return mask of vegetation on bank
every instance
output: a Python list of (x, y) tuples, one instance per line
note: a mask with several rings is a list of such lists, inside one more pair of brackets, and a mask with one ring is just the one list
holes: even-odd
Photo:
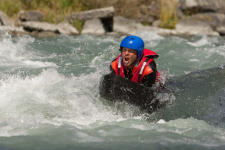
[(37, 10), (43, 13), (44, 15), (43, 21), (46, 21), (54, 23), (61, 21), (64, 18), (69, 15), (73, 12), (85, 10), (85, 5), (83, 5), (81, 0), (1, 0), (0, 3), (0, 9), (5, 12), (5, 13), (11, 17), (16, 17), (17, 13), (21, 10)]
[[(77, 12), (90, 9), (102, 7), (106, 7), (112, 5), (116, 8), (116, 15), (124, 15), (130, 18), (134, 15), (138, 14), (132, 12), (134, 9), (139, 7), (140, 3), (144, 5), (149, 5), (153, 1), (154, 1), (160, 4), (160, 12), (159, 16), (160, 22), (160, 27), (167, 28), (174, 28), (175, 24), (176, 24), (177, 20), (176, 12), (177, 0), (137, 0), (138, 1), (123, 0), (117, 1), (119, 0), (0, 0), (0, 10), (4, 11), (7, 15), (13, 18), (16, 18), (16, 16), (20, 10), (36, 10), (42, 12), (44, 15), (43, 21), (45, 21), (53, 23), (57, 23), (61, 21), (66, 17), (71, 15), (72, 12)], [(82, 28), (83, 22), (75, 21), (74, 24), (78, 29)], [(131, 11), (130, 15), (128, 12), (128, 5), (130, 4)]]
[(176, 0), (160, 0), (160, 7), (161, 5), (160, 14), (160, 24), (159, 26), (163, 28), (171, 28), (171, 29), (175, 28), (175, 26), (178, 20), (176, 12), (178, 1)]

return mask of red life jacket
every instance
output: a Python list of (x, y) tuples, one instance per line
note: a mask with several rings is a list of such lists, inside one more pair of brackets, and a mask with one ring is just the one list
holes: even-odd
[[(146, 49), (144, 49), (143, 52), (143, 56), (138, 65), (134, 67), (132, 71), (132, 75), (133, 75), (131, 79), (132, 82), (141, 83), (144, 77), (145, 76), (153, 72), (152, 68), (148, 65), (150, 62), (154, 61), (154, 58), (158, 58), (158, 54), (150, 50)], [(124, 78), (125, 77), (124, 70), (122, 63), (122, 58), (121, 53), (111, 64), (113, 70), (115, 71), (116, 75), (120, 74), (119, 75)], [(156, 81), (160, 80), (159, 79), (159, 73), (157, 73)]]

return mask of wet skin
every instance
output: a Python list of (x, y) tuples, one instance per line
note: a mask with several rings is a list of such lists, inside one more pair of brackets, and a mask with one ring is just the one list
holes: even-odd
[(125, 68), (126, 67), (130, 69), (132, 69), (137, 61), (138, 60), (137, 57), (137, 51), (132, 49), (126, 48), (122, 48), (121, 55), (122, 53), (122, 62)]

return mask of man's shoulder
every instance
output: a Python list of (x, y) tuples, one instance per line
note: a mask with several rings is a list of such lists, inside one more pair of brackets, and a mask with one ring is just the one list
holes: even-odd
[(149, 57), (152, 58), (157, 58), (160, 56), (155, 52), (153, 51), (148, 49), (144, 49), (143, 52), (143, 56)]
[(115, 58), (111, 63), (111, 65), (110, 65), (113, 70), (115, 71), (117, 68), (117, 63)]
[(152, 61), (147, 65), (146, 66), (143, 71), (143, 75), (145, 76), (151, 74), (153, 72), (157, 72), (156, 65), (154, 61)]
[(145, 76), (152, 73), (153, 71), (153, 69), (149, 66), (151, 65), (147, 65), (144, 70), (143, 72), (143, 76)]

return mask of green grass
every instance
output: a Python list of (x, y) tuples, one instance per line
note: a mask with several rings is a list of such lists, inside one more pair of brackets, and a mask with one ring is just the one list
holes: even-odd
[[(63, 21), (66, 17), (71, 15), (73, 12), (77, 12), (90, 9), (108, 6), (113, 3), (117, 10), (116, 14), (124, 16), (131, 18), (135, 18), (134, 12), (138, 10), (137, 4), (141, 3), (146, 5), (150, 3), (149, 1), (154, 1), (158, 2), (161, 6), (160, 13), (160, 27), (167, 28), (174, 28), (178, 20), (176, 14), (177, 0), (143, 0), (140, 2), (131, 3), (130, 0), (119, 0), (121, 1), (113, 0), (0, 0), (0, 9), (12, 18), (16, 18), (19, 11), (22, 10), (27, 11), (32, 10), (36, 10), (42, 12), (44, 16), (43, 21), (45, 21), (53, 23), (57, 23)], [(81, 30), (83, 26), (83, 22), (78, 20), (73, 22), (73, 24), (79, 30)], [(133, 11), (128, 11), (127, 5), (133, 4), (128, 8), (132, 8)]]
[(168, 28), (171, 29), (175, 28), (175, 26), (178, 20), (176, 12), (178, 1), (179, 0), (159, 0), (161, 6), (160, 13), (160, 27), (164, 28)]
[(12, 15), (13, 17), (13, 15), (18, 13), (18, 11), (22, 9), (22, 4), (19, 0), (16, 6), (15, 3), (18, 1), (14, 0), (1, 0), (0, 3), (0, 10), (1, 10), (11, 17)]
[(44, 15), (44, 16), (43, 20), (46, 21), (54, 23), (56, 23), (63, 20), (66, 16), (68, 16), (73, 12), (81, 11), (86, 9), (82, 2), (82, 0), (1, 0), (0, 3), (0, 10), (4, 11), (8, 16), (12, 17), (16, 17), (17, 13), (21, 10), (26, 10), (24, 11), (32, 10), (36, 10), (41, 11)]
[(74, 20), (72, 24), (79, 32), (80, 33), (82, 31), (84, 23), (84, 21), (78, 20)]

